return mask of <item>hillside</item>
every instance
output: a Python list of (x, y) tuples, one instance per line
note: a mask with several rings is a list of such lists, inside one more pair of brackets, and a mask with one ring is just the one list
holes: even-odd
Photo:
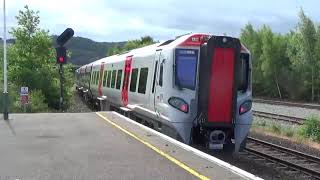
[[(126, 43), (124, 42), (96, 42), (90, 39), (81, 37), (74, 37), (68, 42), (67, 42), (66, 46), (71, 53), (71, 58), (67, 61), (70, 63), (77, 65), (81, 65), (89, 63), (93, 61), (101, 58), (106, 57), (108, 49), (117, 45), (121, 47)], [(8, 39), (7, 42), (8, 44), (12, 44), (15, 42), (14, 39)], [(54, 46), (56, 46), (55, 44), (57, 36), (52, 36), (54, 44)], [(3, 41), (0, 37), (0, 47), (2, 47)]]
[[(86, 64), (93, 61), (101, 58), (106, 57), (107, 51), (110, 47), (112, 47), (116, 45), (122, 46), (126, 43), (124, 42), (96, 42), (90, 39), (85, 38), (81, 37), (73, 37), (66, 45), (66, 46), (71, 53), (71, 57), (69, 60), (69, 62), (77, 65), (81, 65)], [(53, 37), (54, 43), (57, 37), (57, 36), (53, 36)]]

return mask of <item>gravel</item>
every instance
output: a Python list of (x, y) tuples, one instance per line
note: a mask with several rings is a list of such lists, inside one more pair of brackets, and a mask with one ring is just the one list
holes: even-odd
[(282, 146), (291, 149), (308, 154), (318, 157), (320, 157), (320, 149), (317, 149), (304, 144), (295, 142), (288, 139), (284, 139), (280, 137), (271, 136), (266, 134), (254, 132), (250, 132), (250, 136), (261, 140), (267, 141), (267, 142)]
[(275, 105), (260, 103), (253, 103), (253, 110), (266, 112), (271, 113), (296, 117), (305, 118), (309, 117), (311, 115), (316, 115), (320, 117), (320, 110), (303, 108), (301, 107), (292, 107), (281, 105)]
[(92, 111), (84, 102), (77, 92), (78, 91), (74, 91), (73, 98), (72, 96), (72, 101), (70, 107), (67, 111), (68, 112), (78, 113), (83, 112), (92, 112)]

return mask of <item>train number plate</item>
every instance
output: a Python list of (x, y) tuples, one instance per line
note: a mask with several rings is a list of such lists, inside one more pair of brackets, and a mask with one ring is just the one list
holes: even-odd
[(223, 144), (217, 144), (209, 143), (209, 149), (214, 149), (215, 150), (220, 149), (218, 150), (223, 149)]

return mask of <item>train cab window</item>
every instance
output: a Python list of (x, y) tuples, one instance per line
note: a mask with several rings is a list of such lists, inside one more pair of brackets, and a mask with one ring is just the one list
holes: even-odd
[(108, 75), (107, 80), (107, 87), (110, 87), (111, 77), (111, 72), (113, 71), (108, 71), (108, 73), (107, 77)]
[(111, 88), (114, 88), (115, 87), (116, 73), (118, 71), (114, 70), (112, 72), (112, 79), (111, 84)]
[(138, 68), (136, 68), (132, 70), (131, 79), (130, 86), (130, 90), (131, 92), (135, 92), (136, 91), (136, 87), (138, 74)]
[(239, 68), (240, 68), (238, 72), (239, 72), (238, 91), (246, 92), (244, 91), (246, 91), (248, 87), (249, 75), (249, 54), (240, 53), (240, 63)]
[(175, 81), (176, 85), (180, 88), (185, 88), (189, 89), (194, 90), (196, 85), (196, 76), (197, 68), (198, 50), (182, 49), (176, 49), (175, 58), (175, 65), (176, 63), (175, 70)]
[(104, 71), (104, 73), (103, 77), (104, 77), (102, 81), (103, 81), (103, 87), (105, 87), (106, 83), (107, 75), (107, 71)]
[(116, 89), (120, 89), (122, 76), (122, 70), (118, 70), (117, 74), (116, 83)]
[(148, 73), (148, 68), (141, 68), (140, 73), (139, 79), (138, 92), (139, 93), (145, 94), (146, 90), (147, 81)]

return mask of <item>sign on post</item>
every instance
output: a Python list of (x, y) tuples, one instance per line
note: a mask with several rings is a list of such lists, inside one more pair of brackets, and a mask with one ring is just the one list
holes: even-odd
[(28, 104), (28, 87), (21, 87), (20, 92), (20, 96), (21, 104), (26, 105), (24, 104)]

